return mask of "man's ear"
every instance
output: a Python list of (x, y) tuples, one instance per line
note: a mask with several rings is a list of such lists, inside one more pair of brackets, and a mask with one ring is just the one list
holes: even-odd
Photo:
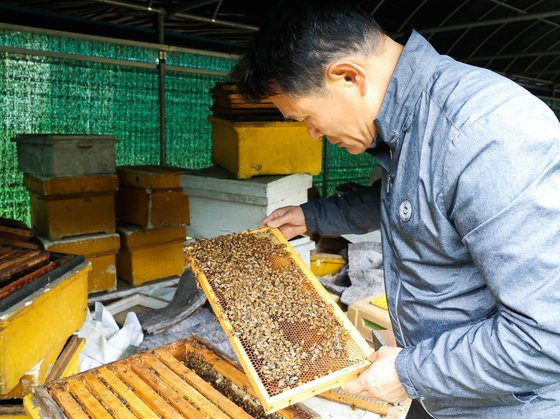
[(338, 84), (338, 86), (351, 87), (357, 87), (362, 95), (367, 94), (367, 76), (363, 67), (355, 62), (350, 60), (344, 60), (340, 59), (333, 62), (327, 67), (326, 78), (327, 83)]

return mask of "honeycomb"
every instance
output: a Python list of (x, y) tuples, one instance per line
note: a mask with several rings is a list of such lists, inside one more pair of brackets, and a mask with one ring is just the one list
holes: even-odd
[(208, 295), (223, 323), (231, 326), (232, 335), (238, 338), (243, 350), (270, 397), (274, 396), (363, 361), (367, 355), (353, 339), (329, 303), (324, 300), (288, 248), (268, 228), (223, 236), (208, 240), (199, 240), (189, 248), (189, 256), (194, 270), (199, 276), (203, 275), (214, 295)]

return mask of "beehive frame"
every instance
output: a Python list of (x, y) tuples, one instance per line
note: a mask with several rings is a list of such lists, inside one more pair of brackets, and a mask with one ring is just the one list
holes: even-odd
[(222, 308), (214, 291), (208, 279), (197, 265), (197, 261), (191, 258), (191, 266), (215, 313), (249, 380), (262, 404), (265, 411), (271, 413), (298, 402), (331, 389), (341, 386), (355, 378), (371, 364), (366, 358), (372, 350), (366, 341), (356, 329), (339, 307), (331, 298), (328, 293), (278, 229), (265, 228), (253, 229), (239, 234), (255, 234), (268, 237), (276, 243), (284, 246), (290, 257), (305, 276), (309, 284), (316, 292), (322, 301), (332, 310), (331, 312), (342, 327), (348, 332), (349, 338), (363, 354), (363, 360), (356, 363), (275, 395), (270, 396), (240, 339), (236, 334), (233, 326), (223, 313)]

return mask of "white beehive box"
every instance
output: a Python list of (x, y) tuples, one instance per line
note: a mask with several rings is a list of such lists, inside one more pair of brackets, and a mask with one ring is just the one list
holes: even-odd
[(307, 191), (312, 185), (312, 176), (305, 174), (296, 174), (280, 176), (265, 176), (244, 180), (237, 180), (225, 170), (217, 167), (213, 167), (180, 175), (181, 186), (189, 199), (190, 213), (190, 221), (189, 236), (196, 238), (212, 238), (217, 236), (246, 230), (258, 227), (260, 221), (273, 211), (281, 207), (291, 205), (298, 205), (307, 202)]
[(299, 235), (289, 240), (290, 245), (293, 247), (305, 263), (307, 267), (310, 267), (310, 262), (311, 252), (316, 248), (316, 243), (309, 237), (305, 235)]

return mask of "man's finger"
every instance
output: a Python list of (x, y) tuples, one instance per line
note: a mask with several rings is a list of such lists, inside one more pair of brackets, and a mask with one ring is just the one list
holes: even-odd
[(361, 374), (358, 378), (346, 384), (342, 389), (345, 392), (353, 394), (358, 394), (366, 390), (366, 386), (364, 384), (362, 379), (362, 375)]
[(372, 363), (376, 361), (377, 360), (379, 355), (377, 351), (376, 352), (372, 352), (369, 356), (368, 359), (369, 357), (369, 359)]

